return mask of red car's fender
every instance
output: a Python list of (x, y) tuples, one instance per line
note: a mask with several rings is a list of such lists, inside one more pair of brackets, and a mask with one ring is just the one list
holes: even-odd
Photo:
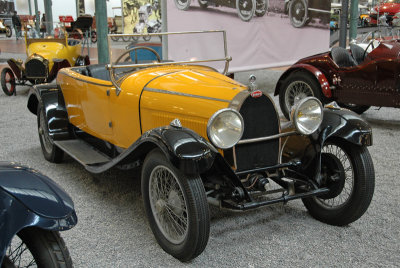
[(278, 95), (282, 82), (294, 71), (303, 69), (312, 74), (316, 78), (319, 83), (321, 87), (322, 92), (325, 97), (330, 98), (332, 97), (332, 94), (329, 83), (325, 75), (317, 68), (313, 66), (312, 65), (299, 63), (292, 66), (287, 70), (284, 73), (279, 80), (276, 86), (274, 95)]

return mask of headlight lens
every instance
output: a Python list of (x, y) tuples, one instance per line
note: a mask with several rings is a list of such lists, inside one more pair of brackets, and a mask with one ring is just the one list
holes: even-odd
[(314, 97), (308, 97), (301, 100), (295, 105), (293, 107), (291, 111), (291, 119), (294, 124), (297, 131), (304, 135), (309, 135), (313, 133), (318, 129), (322, 122), (323, 116), (323, 110), (322, 105), (320, 101)]
[(218, 148), (223, 149), (227, 149), (233, 147), (241, 138), (243, 134), (244, 128), (244, 122), (242, 116), (235, 110), (228, 108), (217, 111), (209, 120), (207, 127), (207, 132), (209, 140)]

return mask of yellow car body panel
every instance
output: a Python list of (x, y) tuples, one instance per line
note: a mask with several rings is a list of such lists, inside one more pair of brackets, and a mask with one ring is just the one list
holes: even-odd
[(174, 119), (179, 119), (184, 127), (190, 128), (207, 139), (206, 130), (208, 119), (219, 109), (227, 108), (234, 97), (241, 91), (247, 89), (247, 87), (221, 74), (217, 73), (210, 68), (202, 66), (175, 65), (164, 67), (155, 67), (139, 70), (126, 76), (121, 85), (121, 91), (118, 96), (111, 82), (86, 76), (75, 72), (73, 68), (62, 69), (58, 74), (57, 81), (61, 85), (70, 123), (93, 136), (109, 142), (122, 148), (127, 148), (133, 143), (147, 130), (167, 125)]

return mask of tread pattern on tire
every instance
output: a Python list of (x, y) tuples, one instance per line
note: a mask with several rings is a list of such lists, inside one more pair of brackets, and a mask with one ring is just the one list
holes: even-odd
[(318, 220), (333, 225), (342, 226), (350, 224), (360, 218), (367, 210), (372, 200), (375, 186), (375, 174), (372, 159), (367, 148), (351, 144), (339, 143), (341, 148), (348, 153), (350, 162), (351, 160), (355, 174), (354, 189), (349, 203), (344, 205), (344, 207), (334, 210), (329, 211), (322, 208), (314, 201), (314, 198), (306, 198), (302, 200), (311, 215)]
[(63, 239), (57, 231), (49, 231), (36, 228), (29, 228), (21, 231), (18, 235), (24, 242), (34, 257), (37, 263), (38, 267), (50, 267), (48, 268), (57, 267), (62, 267), (69, 268), (73, 267), (73, 263), (68, 250)]

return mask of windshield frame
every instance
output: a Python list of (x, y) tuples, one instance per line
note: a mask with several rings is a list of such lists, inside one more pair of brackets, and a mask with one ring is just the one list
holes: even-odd
[[(111, 82), (116, 88), (117, 97), (121, 90), (120, 85), (117, 81), (115, 73), (115, 69), (130, 68), (135, 68), (150, 67), (170, 65), (190, 64), (197, 63), (214, 62), (221, 61), (225, 62), (224, 70), (221, 72), (225, 75), (227, 74), (229, 67), (229, 63), (232, 59), (228, 54), (227, 47), (227, 43), (226, 32), (223, 30), (211, 30), (207, 31), (197, 31), (175, 32), (154, 33), (142, 34), (108, 34), (108, 39), (107, 37), (108, 44), (109, 62), (106, 66), (110, 73)], [(158, 62), (135, 64), (113, 64), (112, 60), (111, 37), (130, 37), (153, 36), (164, 36), (186, 34), (203, 34), (206, 33), (220, 33), (223, 35), (224, 49), (224, 58), (209, 59), (201, 60), (178, 61), (174, 62)]]

